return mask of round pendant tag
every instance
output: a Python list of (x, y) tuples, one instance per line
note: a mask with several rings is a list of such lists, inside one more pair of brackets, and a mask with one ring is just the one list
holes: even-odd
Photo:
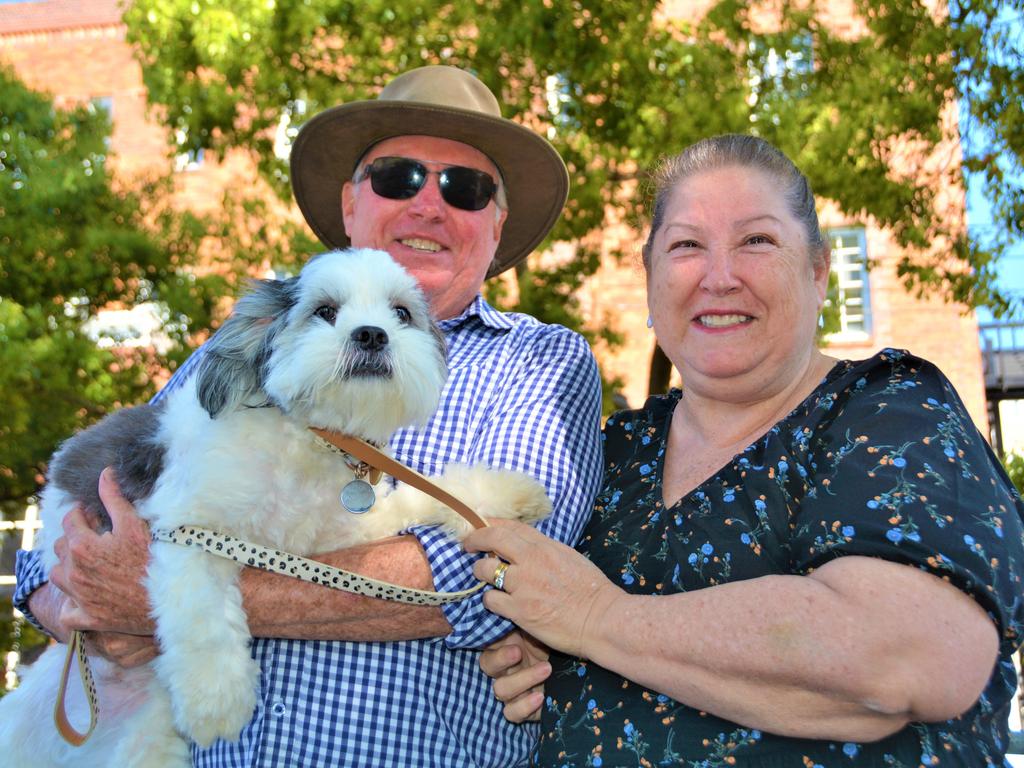
[(375, 502), (375, 492), (372, 486), (365, 481), (357, 479), (351, 481), (344, 486), (341, 492), (340, 499), (341, 503), (348, 512), (355, 514), (361, 514), (367, 512)]

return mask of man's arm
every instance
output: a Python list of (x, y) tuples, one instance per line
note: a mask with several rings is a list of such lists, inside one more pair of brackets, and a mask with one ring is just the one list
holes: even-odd
[[(122, 662), (118, 651), (129, 642), (119, 636), (151, 636), (154, 626), (143, 581), (148, 560), (148, 528), (119, 490), (109, 472), (104, 472), (99, 485), (101, 498), (114, 523), (110, 533), (97, 534), (87, 524), (80, 511), (73, 511), (64, 521), (65, 535), (54, 545), (61, 560), (51, 571), (50, 582), (33, 591), (27, 603), (35, 619), (58, 639), (65, 640), (71, 629), (84, 629), (101, 635), (97, 641), (104, 649), (103, 654)], [(367, 640), (421, 638), (446, 634), (450, 629), (439, 609), (382, 601), (301, 582), (291, 578), (251, 568), (244, 568), (240, 584), (251, 630), (254, 635), (308, 639)], [(431, 573), (422, 549), (415, 538), (404, 535), (316, 557), (333, 566), (420, 589), (432, 589)], [(123, 652), (134, 656), (139, 649), (124, 647)]]
[[(600, 456), (599, 442), (600, 384), (592, 354), (581, 337), (561, 329), (532, 351), (534, 357), (518, 378), (506, 382), (508, 402), (497, 407), (484, 435), (477, 436), (473, 458), (485, 464), (525, 471), (545, 483), (556, 509), (540, 529), (560, 540), (574, 542), (587, 518), (599, 478)], [(412, 606), (348, 594), (246, 567), (239, 582), (253, 635), (306, 639), (371, 640), (384, 641), (449, 635), (449, 641), (461, 647), (481, 647), (507, 633), (511, 624), (485, 611), (478, 597), (440, 608)], [(112, 532), (96, 535), (80, 516), (69, 515), (58, 554), (63, 558), (50, 577), (66, 596), (57, 626), (42, 622), (52, 633), (74, 628), (133, 635), (150, 635), (154, 629), (142, 580), (148, 555), (148, 532), (129, 502), (122, 498), (111, 478), (101, 478), (100, 497), (115, 523)], [(417, 537), (401, 536), (315, 557), (329, 564), (409, 587), (450, 591), (468, 588), (475, 583), (470, 567), (477, 556), (466, 556), (460, 544), (431, 529), (417, 529)], [(53, 597), (44, 594), (39, 605)]]

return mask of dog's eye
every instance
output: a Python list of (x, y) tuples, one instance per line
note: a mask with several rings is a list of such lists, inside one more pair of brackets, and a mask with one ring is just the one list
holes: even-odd
[(328, 305), (318, 307), (313, 314), (332, 325), (335, 323), (337, 312), (336, 308)]
[(411, 312), (404, 306), (395, 306), (394, 311), (399, 320), (404, 324), (408, 324), (411, 322), (412, 318)]

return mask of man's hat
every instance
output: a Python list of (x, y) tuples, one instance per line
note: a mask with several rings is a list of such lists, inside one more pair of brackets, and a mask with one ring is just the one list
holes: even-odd
[(310, 119), (299, 131), (290, 153), (291, 182), (297, 204), (314, 232), (328, 247), (346, 247), (349, 243), (341, 214), (341, 191), (344, 183), (351, 179), (357, 162), (373, 144), (388, 138), (405, 135), (429, 135), (458, 141), (477, 148), (491, 159), (502, 174), (509, 207), (497, 251), (487, 276), (497, 275), (525, 259), (546, 236), (560, 214), (568, 195), (568, 174), (562, 158), (544, 138), (511, 120), (502, 118), (496, 98), (485, 85), (469, 73), (450, 66), (428, 66), (409, 71), (392, 80), (374, 100), (359, 101), (327, 109)]

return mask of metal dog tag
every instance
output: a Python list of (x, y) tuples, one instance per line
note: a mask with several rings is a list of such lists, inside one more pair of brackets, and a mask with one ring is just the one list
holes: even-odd
[(346, 484), (341, 491), (340, 498), (341, 503), (348, 512), (355, 514), (361, 514), (367, 512), (375, 502), (375, 492), (372, 485), (363, 480), (355, 479)]

